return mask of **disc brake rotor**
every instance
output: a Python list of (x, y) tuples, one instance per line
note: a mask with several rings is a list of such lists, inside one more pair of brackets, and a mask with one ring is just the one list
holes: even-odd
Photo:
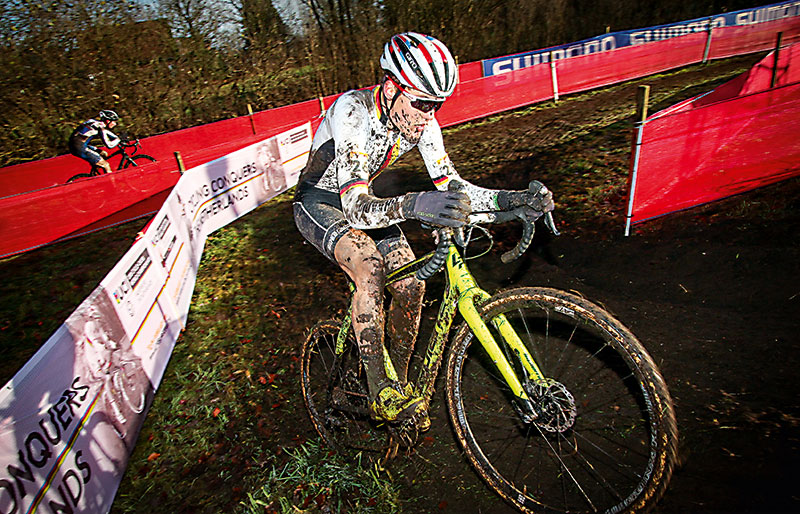
[(543, 429), (550, 432), (564, 432), (573, 426), (577, 411), (574, 398), (564, 385), (552, 379), (545, 379), (538, 382), (527, 382), (524, 387), (538, 415), (534, 423)]

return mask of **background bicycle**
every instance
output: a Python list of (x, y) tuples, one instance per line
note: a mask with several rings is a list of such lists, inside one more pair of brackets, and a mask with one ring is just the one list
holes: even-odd
[[(155, 158), (146, 154), (138, 153), (141, 146), (140, 140), (136, 138), (134, 139), (123, 139), (117, 146), (115, 151), (105, 158), (110, 162), (115, 157), (120, 156), (120, 159), (115, 169), (118, 170), (125, 169), (132, 166), (135, 167), (151, 162), (156, 162)], [(79, 179), (92, 177), (105, 174), (105, 170), (101, 167), (97, 165), (92, 165), (91, 171), (87, 173), (80, 173), (71, 177), (66, 181), (69, 183)]]

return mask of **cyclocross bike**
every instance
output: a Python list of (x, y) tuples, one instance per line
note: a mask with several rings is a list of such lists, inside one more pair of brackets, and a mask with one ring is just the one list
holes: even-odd
[[(648, 510), (665, 492), (676, 460), (678, 434), (672, 400), (658, 368), (636, 337), (606, 310), (575, 294), (551, 288), (527, 287), (507, 290), (492, 296), (479, 287), (466, 265), (466, 249), (474, 233), (492, 239), (482, 223), (505, 222), (514, 215), (523, 221), (523, 235), (515, 248), (500, 258), (506, 263), (519, 257), (532, 242), (536, 216), (525, 207), (512, 213), (484, 213), (470, 216), (470, 225), (461, 230), (437, 229), (438, 249), (388, 275), (387, 284), (415, 274), (425, 280), (444, 267), (446, 285), (439, 311), (414, 388), (429, 406), (433, 396), (435, 380), (446, 353), (445, 393), (449, 415), (457, 438), (475, 470), (492, 489), (522, 512), (627, 512)], [(368, 391), (348, 313), (342, 321), (323, 321), (312, 328), (304, 343), (302, 359), (302, 391), (313, 425), (328, 446), (345, 453), (361, 452), (379, 457), (395, 453), (397, 446), (415, 444), (415, 426), (394, 426), (370, 420), (367, 405)], [(464, 317), (449, 346), (446, 342), (457, 311)], [(386, 371), (392, 379), (393, 368), (388, 352), (384, 351)], [(557, 235), (550, 212), (545, 224)]]
[[(116, 169), (118, 170), (125, 169), (132, 166), (137, 167), (148, 162), (154, 162), (157, 160), (149, 155), (138, 153), (141, 145), (139, 139), (122, 140), (117, 146), (115, 151), (105, 158), (108, 162), (113, 158), (119, 155), (121, 159)], [(69, 183), (79, 179), (92, 177), (101, 175), (107, 173), (101, 166), (94, 164), (89, 173), (80, 173), (71, 177), (66, 181)]]

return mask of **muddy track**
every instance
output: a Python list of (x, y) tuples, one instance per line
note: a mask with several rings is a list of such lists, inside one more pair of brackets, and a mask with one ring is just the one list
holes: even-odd
[[(707, 90), (759, 59), (753, 56), (624, 84), (563, 101), (556, 107), (544, 105), (445, 130), (445, 142), (456, 167), (470, 180), (489, 187), (524, 188), (531, 177), (542, 180), (555, 191), (562, 236), (537, 235), (532, 250), (511, 265), (501, 266), (499, 255), (513, 246), (519, 233), (514, 226), (493, 228), (496, 246), (490, 255), (469, 264), (482, 286), (489, 290), (522, 286), (543, 286), (574, 290), (605, 307), (636, 334), (659, 366), (674, 399), (680, 436), (680, 464), (658, 508), (658, 512), (800, 512), (797, 463), (800, 459), (800, 377), (800, 340), (797, 335), (800, 289), (800, 180), (790, 180), (767, 188), (637, 226), (633, 237), (622, 237), (625, 187), (635, 92), (639, 84), (651, 85), (652, 112)], [(299, 368), (294, 363), (307, 328), (342, 311), (347, 288), (341, 274), (302, 240), (293, 227), (289, 202), (272, 202), (247, 215), (247, 227), (270, 226), (256, 243), (261, 260), (243, 258), (232, 264), (251, 268), (259, 283), (235, 285), (260, 312), (248, 308), (223, 313), (192, 305), (191, 326), (235, 319), (242, 334), (274, 330), (279, 334), (254, 351), (253, 361), (269, 361), (268, 371), (283, 368), (287, 373), (275, 376), (275, 389), (265, 388), (264, 405), (276, 407), (256, 421), (231, 422), (217, 449), (204, 450), (203, 461), (183, 466), (148, 460), (163, 433), (150, 413), (120, 494), (128, 493), (132, 481), (143, 481), (154, 509), (173, 504), (181, 512), (216, 512), (224, 502), (232, 512), (241, 498), (240, 487), (249, 472), (239, 464), (227, 480), (207, 470), (214, 458), (246, 461), (254, 451), (229, 443), (247, 431), (258, 431), (259, 453), (277, 455), (316, 435), (301, 402)], [(93, 252), (79, 249), (86, 240), (72, 241), (0, 263), (0, 270), (13, 286), (2, 294), (32, 312), (19, 314), (20, 323), (3, 323), (3, 345), (23, 339), (43, 342), (126, 250), (142, 224), (132, 224)], [(404, 513), (459, 512), (515, 512), (484, 486), (458, 448), (448, 420), (440, 378), (432, 414), (433, 428), (413, 453), (395, 458), (388, 470), (401, 484)], [(419, 158), (410, 154), (379, 179), (383, 192), (430, 188)], [(5, 353), (7, 379), (36, 348), (32, 345)], [(414, 248), (431, 249), (429, 235), (408, 223), (405, 229)], [(153, 408), (170, 409), (171, 373), (166, 374)], [(58, 304), (49, 321), (40, 319), (35, 301)], [(233, 263), (207, 262), (202, 272), (222, 271)], [(192, 357), (183, 339), (172, 360)], [(41, 287), (16, 278), (44, 274)], [(430, 292), (438, 291), (437, 276), (428, 283)], [(423, 324), (431, 322), (436, 312), (425, 311)], [(248, 346), (233, 347), (229, 353), (249, 351)], [(49, 291), (43, 299), (35, 299), (38, 291)]]
[[(794, 370), (800, 362), (800, 341), (796, 336), (797, 314), (800, 310), (800, 240), (796, 235), (800, 225), (800, 183), (797, 179), (639, 226), (632, 237), (623, 237), (622, 197), (610, 195), (606, 212), (588, 212), (563, 200), (586, 198), (589, 187), (583, 177), (549, 172), (571, 157), (566, 152), (581, 152), (585, 159), (591, 159), (590, 147), (610, 147), (628, 142), (632, 100), (639, 83), (650, 84), (655, 94), (654, 111), (705, 90), (716, 83), (703, 84), (701, 68), (687, 74), (627, 84), (593, 94), (555, 109), (533, 112), (449, 134), (447, 143), (456, 164), (465, 159), (468, 170), (488, 183), (521, 188), (530, 176), (543, 179), (556, 193), (565, 232), (558, 239), (540, 234), (537, 249), (511, 267), (491, 269), (492, 263), (480, 262), (482, 286), (492, 281), (498, 286), (543, 285), (577, 291), (606, 307), (634, 331), (661, 368), (675, 401), (680, 435), (680, 464), (657, 512), (779, 512), (800, 510), (800, 500), (793, 490), (800, 474), (792, 465), (800, 460), (800, 409), (796, 397), (800, 382)], [(432, 512), (441, 507), (453, 512), (514, 512), (481, 494), (481, 484), (463, 468), (466, 460), (455, 447), (440, 401), (430, 448), (423, 447), (402, 466), (413, 496), (422, 496), (410, 512)], [(606, 154), (608, 161), (624, 168), (627, 155)], [(492, 169), (500, 172), (486, 173), (483, 155), (493, 155)], [(587, 120), (594, 120), (593, 128), (582, 128)], [(505, 231), (497, 230), (502, 247)]]

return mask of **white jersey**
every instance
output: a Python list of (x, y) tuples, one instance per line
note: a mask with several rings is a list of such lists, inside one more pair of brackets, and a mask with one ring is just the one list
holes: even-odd
[(355, 228), (364, 229), (382, 228), (405, 220), (401, 210), (402, 197), (382, 198), (374, 196), (372, 183), (379, 174), (401, 156), (416, 146), (419, 150), (433, 183), (438, 190), (460, 190), (470, 197), (473, 211), (492, 211), (497, 209), (495, 202), (496, 191), (472, 185), (459, 176), (445, 150), (440, 127), (435, 118), (427, 125), (417, 145), (409, 141), (390, 122), (378, 99), (382, 91), (379, 85), (371, 89), (350, 91), (339, 97), (329, 109), (314, 136), (309, 161), (299, 179), (296, 200), (315, 199), (341, 208), (348, 222)]
[(77, 127), (71, 135), (71, 139), (77, 139), (89, 145), (94, 138), (99, 138), (107, 148), (114, 148), (119, 144), (120, 138), (106, 127), (104, 122), (93, 119), (89, 119)]

